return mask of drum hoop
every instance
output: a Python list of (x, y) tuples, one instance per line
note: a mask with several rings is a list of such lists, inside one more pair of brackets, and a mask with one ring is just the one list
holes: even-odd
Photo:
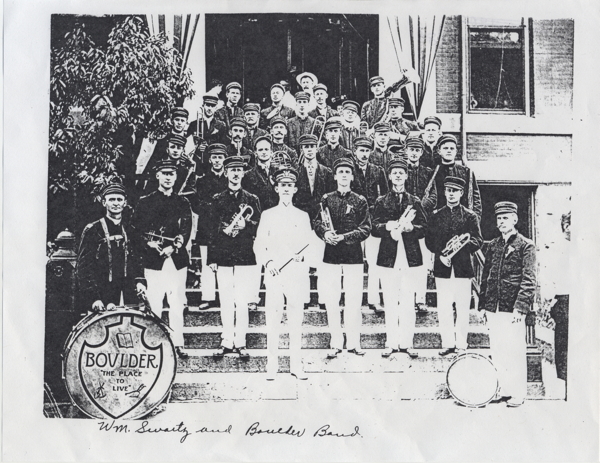
[[(497, 374), (498, 372), (495, 366), (489, 357), (483, 355), (478, 353), (472, 352), (467, 352), (457, 356), (452, 362), (448, 368), (446, 372), (446, 385), (448, 390), (454, 399), (464, 406), (472, 408), (479, 408), (484, 406), (491, 402), (497, 394), (499, 386), (499, 379)], [(449, 374), (453, 366), (458, 362), (463, 360), (468, 357), (470, 357), (484, 360), (488, 362), (493, 368), (496, 373), (496, 386), (495, 391), (491, 398), (486, 401), (479, 404), (475, 404), (467, 403), (455, 396), (450, 386), (449, 381)]]

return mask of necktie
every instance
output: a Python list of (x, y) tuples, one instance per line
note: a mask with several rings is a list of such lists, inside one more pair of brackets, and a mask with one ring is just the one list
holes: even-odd
[(310, 190), (311, 188), (311, 195), (314, 191), (314, 179), (316, 167), (313, 162), (306, 162), (305, 165), (307, 172), (309, 180)]

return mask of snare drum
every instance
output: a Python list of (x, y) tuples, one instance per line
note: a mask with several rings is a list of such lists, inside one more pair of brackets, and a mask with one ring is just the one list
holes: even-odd
[(489, 358), (476, 353), (467, 353), (459, 356), (454, 360), (448, 369), (446, 378), (448, 390), (454, 398), (460, 403), (468, 407), (482, 407), (494, 399), (498, 389), (498, 375), (496, 369)]
[(134, 419), (146, 415), (165, 399), (174, 380), (177, 364), (175, 350), (166, 327), (163, 322), (152, 314), (128, 307), (120, 307), (115, 310), (91, 314), (87, 316), (76, 325), (66, 341), (63, 357), (63, 378), (72, 402), (90, 417), (104, 419)]

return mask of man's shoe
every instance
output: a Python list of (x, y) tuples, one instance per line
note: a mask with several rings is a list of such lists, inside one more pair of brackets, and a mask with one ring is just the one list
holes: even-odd
[(373, 310), (376, 313), (381, 313), (385, 312), (385, 311), (384, 307), (380, 304), (368, 304), (369, 309)]
[(343, 351), (340, 349), (332, 349), (327, 355), (327, 359), (334, 359), (338, 357), (338, 355)]
[(358, 356), (363, 356), (367, 353), (365, 351), (357, 349), (351, 349), (347, 351)]
[(457, 353), (456, 352), (456, 348), (452, 347), (453, 348), (448, 348), (440, 352), (439, 353), (440, 356), (445, 357), (449, 355)]
[(506, 403), (506, 406), (509, 408), (516, 408), (521, 406), (524, 402), (524, 400), (518, 401), (513, 401), (511, 397)]
[(291, 372), (291, 375), (295, 377), (296, 379), (301, 380), (306, 380), (308, 379), (307, 375), (303, 372)]
[(397, 353), (400, 351), (397, 349), (389, 348), (382, 352), (381, 356), (384, 358), (388, 358), (395, 353)]
[(496, 404), (506, 402), (508, 402), (511, 397), (512, 396), (495, 396), (497, 397), (490, 401), (491, 404)]
[(182, 350), (184, 349), (180, 347), (177, 347), (175, 348), (178, 358), (182, 359), (186, 359), (189, 358), (189, 354)]
[(246, 347), (242, 347), (238, 348), (234, 348), (234, 353), (238, 354), (241, 360), (246, 360), (250, 358), (250, 355), (245, 348)]
[(234, 353), (234, 349), (221, 346), (217, 351), (218, 352), (213, 353), (213, 357), (224, 357), (225, 355)]
[(399, 349), (400, 354), (401, 353), (405, 353), (406, 354), (412, 359), (418, 358), (418, 353), (411, 348), (408, 348), (404, 349)]

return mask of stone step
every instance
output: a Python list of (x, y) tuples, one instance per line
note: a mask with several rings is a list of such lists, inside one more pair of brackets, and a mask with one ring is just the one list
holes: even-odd
[[(193, 349), (219, 349), (221, 336), (219, 332), (205, 332), (203, 333), (184, 333), (184, 343), (186, 348)], [(302, 333), (302, 349), (330, 349), (330, 334), (326, 332)], [(430, 332), (418, 332), (414, 335), (413, 346), (418, 349), (438, 349), (442, 348), (440, 333)], [(386, 334), (382, 332), (375, 333), (361, 333), (361, 339), (360, 343), (362, 349), (383, 349), (385, 346)], [(246, 349), (266, 349), (267, 335), (263, 333), (252, 332), (246, 334)], [(470, 348), (482, 348), (489, 347), (489, 335), (484, 332), (469, 332), (468, 337), (468, 344)], [(285, 349), (289, 347), (289, 334), (280, 334), (279, 347)]]

